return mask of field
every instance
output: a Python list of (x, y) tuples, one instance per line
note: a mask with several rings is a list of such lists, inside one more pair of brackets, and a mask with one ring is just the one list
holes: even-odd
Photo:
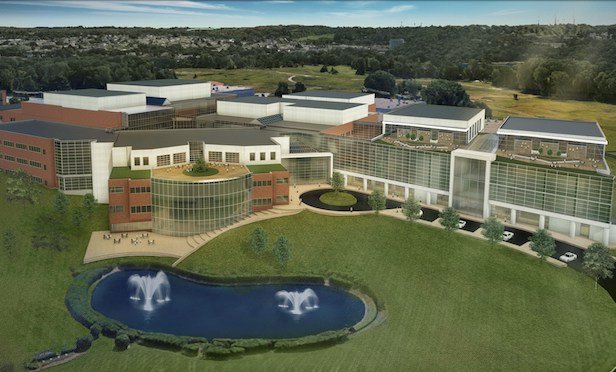
[[(283, 233), (292, 243), (292, 258), (287, 269), (289, 273), (343, 273), (369, 285), (385, 304), (387, 317), (384, 323), (340, 345), (308, 351), (272, 352), (223, 361), (206, 361), (163, 350), (134, 345), (126, 352), (112, 352), (112, 341), (106, 338), (96, 341), (92, 349), (77, 359), (56, 369), (73, 371), (152, 370), (290, 370), (343, 370), (463, 369), (468, 370), (506, 369), (531, 370), (608, 370), (616, 364), (616, 338), (611, 330), (616, 329), (615, 304), (604, 289), (594, 290), (590, 279), (570, 269), (557, 268), (503, 247), (494, 247), (473, 238), (381, 216), (329, 217), (302, 211), (299, 215), (261, 222), (271, 241)], [(0, 366), (12, 363), (17, 369), (37, 351), (69, 345), (87, 330), (70, 317), (64, 306), (63, 296), (71, 280), (71, 271), (100, 265), (126, 262), (121, 260), (84, 266), (81, 262), (90, 229), (106, 228), (106, 208), (101, 206), (87, 228), (71, 239), (69, 250), (62, 252), (31, 249), (28, 238), (32, 218), (37, 208), (49, 206), (55, 193), (47, 189), (37, 207), (6, 203), (4, 193), (4, 176), (0, 176), (0, 227), (17, 231), (20, 237), (18, 252), (11, 254), (0, 248), (0, 280), (3, 290), (0, 312), (3, 322), (0, 332)], [(254, 223), (223, 234), (181, 264), (182, 268), (196, 272), (224, 275), (253, 275), (278, 273), (270, 253), (258, 258), (247, 251), (247, 240)], [(170, 264), (171, 260), (131, 258), (131, 262), (161, 262)]]

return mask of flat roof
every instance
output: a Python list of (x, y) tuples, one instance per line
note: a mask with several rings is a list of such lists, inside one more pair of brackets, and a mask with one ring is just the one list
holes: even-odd
[(198, 84), (209, 83), (209, 81), (192, 79), (156, 79), (152, 80), (127, 81), (119, 82), (112, 82), (108, 84), (117, 84), (128, 85), (143, 86), (160, 87), (164, 87), (182, 85)]
[(508, 131), (524, 132), (537, 134), (550, 135), (562, 135), (576, 137), (590, 137), (596, 139), (601, 139), (605, 140), (605, 136), (597, 122), (589, 122), (573, 120), (567, 120), (546, 118), (514, 117), (511, 116), (506, 119), (496, 133), (504, 134)]
[(16, 103), (14, 104), (10, 104), (0, 105), (0, 111), (17, 109), (21, 108), (21, 103)]
[(358, 93), (352, 92), (344, 92), (324, 90), (313, 90), (309, 91), (306, 91), (295, 93), (288, 94), (293, 96), (308, 97), (332, 98), (345, 99), (349, 99), (361, 97), (371, 95), (371, 93), (367, 93), (359, 92)]
[(186, 164), (179, 166), (181, 167), (173, 166), (153, 169), (151, 177), (154, 179), (168, 179), (189, 182), (213, 182), (218, 180), (233, 179), (249, 173), (248, 169), (244, 166), (237, 164), (229, 164), (228, 166), (220, 165), (214, 165), (210, 163), (207, 167), (217, 169), (218, 173), (204, 176), (193, 176), (184, 172), (192, 168), (192, 165)]
[(384, 115), (391, 115), (415, 117), (420, 117), (451, 120), (458, 120), (467, 121), (480, 113), (483, 109), (476, 108), (427, 104), (413, 104), (393, 110)]
[(276, 171), (286, 171), (287, 169), (281, 164), (266, 164), (264, 165), (246, 165), (246, 166), (251, 173), (259, 174), (262, 173), (268, 173)]
[(300, 107), (335, 110), (344, 110), (364, 105), (365, 104), (359, 103), (336, 102), (326, 101), (300, 100), (292, 99), (287, 99), (276, 97), (246, 96), (248, 97), (239, 97), (227, 102), (234, 102), (265, 105), (279, 103), (287, 103), (296, 107)]
[(188, 144), (188, 142), (203, 142), (207, 144), (246, 146), (273, 145), (276, 143), (271, 140), (272, 135), (271, 132), (264, 131), (257, 128), (210, 128), (188, 129), (171, 129), (145, 130), (123, 131), (119, 132), (114, 147), (120, 147), (131, 146), (134, 150), (159, 148), (183, 145)]
[(272, 104), (283, 102), (283, 99), (278, 97), (273, 97), (251, 96), (245, 96), (243, 97), (238, 97), (232, 100), (224, 101), (227, 102), (237, 102), (242, 103), (259, 104), (263, 105)]
[(117, 135), (114, 133), (107, 132), (103, 129), (60, 123), (37, 120), (14, 121), (6, 124), (0, 124), (0, 131), (6, 131), (34, 136), (36, 137), (49, 138), (61, 140), (97, 140), (103, 142), (114, 142)]
[(76, 96), (89, 97), (96, 98), (109, 97), (129, 95), (142, 94), (144, 93), (117, 91), (102, 89), (97, 89), (89, 88), (87, 89), (80, 89), (60, 91), (50, 91), (44, 93), (50, 93), (55, 94)]
[(291, 130), (299, 130), (319, 132), (333, 127), (331, 125), (319, 124), (287, 121), (283, 120), (284, 121), (279, 121), (272, 123), (267, 124), (267, 128), (278, 130), (288, 129)]

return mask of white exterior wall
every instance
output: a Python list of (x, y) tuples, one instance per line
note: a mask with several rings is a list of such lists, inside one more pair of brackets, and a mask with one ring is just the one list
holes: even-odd
[[(156, 157), (163, 155), (170, 155), (171, 161), (170, 165), (176, 165), (173, 161), (173, 154), (184, 152), (186, 157), (186, 162), (178, 164), (187, 164), (189, 161), (189, 145), (187, 144), (185, 145), (176, 146), (161, 148), (154, 149), (132, 150), (130, 153), (130, 166), (132, 170), (149, 170), (157, 168), (157, 164)], [(140, 166), (134, 166), (134, 158), (139, 156), (140, 160)], [(145, 166), (143, 164), (143, 157), (149, 157), (149, 165)]]
[(112, 147), (112, 167), (125, 167), (130, 166), (130, 161), (129, 163), (130, 157), (131, 147)]
[(217, 101), (217, 114), (219, 115), (240, 117), (247, 118), (252, 118), (254, 119), (281, 113), (281, 104), (276, 102), (269, 104), (257, 104), (229, 101)]
[(304, 107), (300, 107), (292, 105), (288, 105), (283, 107), (283, 119), (287, 121), (291, 121), (318, 124), (322, 124), (335, 126), (347, 123), (364, 118), (368, 116), (368, 106), (364, 105), (351, 108), (344, 110), (334, 110), (314, 108)]
[[(205, 144), (204, 147), (204, 156), (206, 161), (210, 163), (209, 154), (210, 151), (223, 152), (223, 164), (225, 161), (225, 153), (230, 152), (239, 153), (239, 161), (241, 165), (277, 164), (281, 163), (281, 146), (277, 144), (257, 146), (237, 146), (227, 145)], [(260, 160), (260, 153), (265, 151), (266, 160)], [(250, 161), (250, 153), (255, 153), (255, 161)], [(275, 159), (271, 160), (271, 152), (275, 152)]]
[(478, 132), (484, 128), (485, 122), (485, 110), (483, 110), (468, 121), (462, 120), (456, 120), (408, 116), (388, 114), (383, 114), (383, 125), (389, 124), (413, 126), (414, 127), (421, 127), (433, 129), (442, 129), (454, 131), (467, 131), (472, 125), (478, 121), (480, 121)]
[(46, 92), (43, 99), (45, 104), (55, 105), (70, 108), (90, 110), (105, 110), (118, 109), (127, 107), (142, 106), (146, 106), (146, 97), (144, 93), (125, 94), (117, 96), (99, 97), (81, 96), (68, 94), (54, 93), (48, 93)]
[(282, 136), (284, 137), (272, 137), (272, 140), (280, 145), (281, 153), (282, 154), (289, 154), (290, 152), (290, 137), (286, 136)]
[(157, 97), (166, 98), (171, 102), (191, 99), (206, 98), (211, 96), (211, 82), (202, 82), (204, 83), (186, 84), (180, 84), (176, 85), (159, 87), (155, 86), (145, 86), (128, 84), (108, 83), (106, 88), (109, 90), (132, 92), (139, 92), (151, 97)]
[(112, 156), (113, 142), (104, 142), (100, 143), (96, 142), (91, 142), (91, 149), (92, 175), (92, 182), (93, 188), (92, 192), (98, 203), (109, 203), (108, 182), (112, 167)]

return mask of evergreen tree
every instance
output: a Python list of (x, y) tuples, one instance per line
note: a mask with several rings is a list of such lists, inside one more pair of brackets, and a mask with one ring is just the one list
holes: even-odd
[(379, 214), (380, 210), (381, 210), (385, 209), (386, 205), (386, 199), (382, 192), (378, 190), (374, 190), (370, 196), (368, 198), (368, 203), (371, 209), (377, 213), (375, 214)]
[(452, 231), (459, 228), (460, 217), (458, 213), (455, 209), (451, 207), (447, 207), (441, 212), (441, 216), (440, 222), (443, 227), (448, 231)]
[(331, 186), (334, 191), (337, 192), (344, 190), (344, 178), (342, 174), (338, 172), (334, 172), (331, 179)]
[(539, 229), (533, 234), (529, 240), (531, 241), (530, 246), (533, 251), (537, 252), (540, 260), (544, 261), (548, 257), (553, 255), (556, 253), (555, 246), (556, 246), (554, 238), (552, 237), (546, 229)]
[(489, 217), (482, 226), (482, 232), (483, 236), (487, 238), (491, 243), (493, 245), (503, 240), (504, 225), (494, 217)]
[(414, 197), (409, 197), (405, 202), (402, 207), (403, 212), (406, 217), (408, 221), (414, 221), (420, 218), (421, 216), (421, 207), (418, 201), (413, 198)]
[(288, 239), (284, 236), (279, 236), (276, 241), (273, 248), (273, 253), (275, 257), (280, 268), (284, 269), (290, 259), (290, 245)]
[(56, 195), (53, 206), (54, 210), (58, 215), (63, 216), (66, 214), (70, 206), (70, 203), (68, 198), (64, 193), (60, 192), (59, 191)]
[(261, 254), (266, 250), (267, 246), (267, 236), (266, 232), (264, 228), (259, 226), (252, 232), (250, 240), (250, 244), (252, 251), (256, 254)]
[(612, 278), (615, 262), (609, 250), (609, 248), (599, 243), (594, 243), (589, 246), (584, 255), (583, 270), (595, 280), (595, 290), (597, 290), (598, 279)]

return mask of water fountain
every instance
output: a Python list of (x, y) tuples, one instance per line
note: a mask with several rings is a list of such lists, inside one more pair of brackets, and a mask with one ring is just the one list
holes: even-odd
[(289, 309), (290, 314), (299, 315), (304, 314), (304, 310), (309, 311), (318, 308), (318, 298), (315, 292), (312, 289), (308, 288), (302, 292), (296, 291), (289, 292), (285, 290), (276, 292), (276, 297), (284, 301), (278, 305), (280, 308)]
[(128, 285), (135, 290), (134, 295), (129, 297), (131, 300), (138, 301), (142, 300), (141, 295), (142, 293), (144, 301), (143, 310), (148, 311), (154, 310), (153, 301), (161, 303), (170, 301), (170, 287), (168, 279), (166, 275), (163, 271), (159, 271), (156, 276), (135, 274), (130, 276), (128, 280)]

